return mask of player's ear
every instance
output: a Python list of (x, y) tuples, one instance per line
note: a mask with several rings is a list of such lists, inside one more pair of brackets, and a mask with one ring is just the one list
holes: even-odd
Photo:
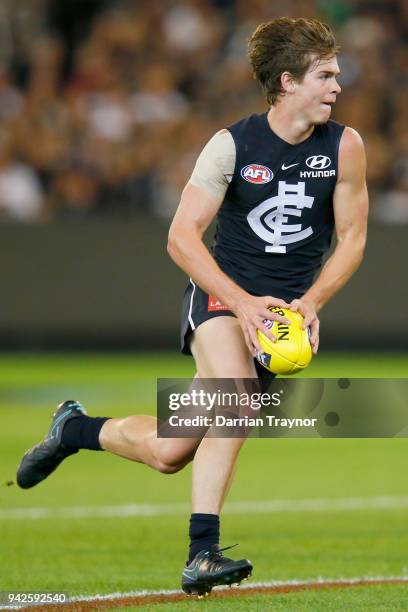
[(295, 80), (292, 74), (291, 73), (286, 71), (282, 73), (281, 78), (281, 86), (283, 91), (289, 93), (293, 93), (295, 89), (295, 84), (296, 86)]

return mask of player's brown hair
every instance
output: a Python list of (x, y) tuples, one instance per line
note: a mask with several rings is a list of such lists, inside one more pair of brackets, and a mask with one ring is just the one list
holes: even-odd
[(281, 17), (259, 25), (249, 40), (249, 49), (248, 53), (254, 76), (261, 85), (269, 104), (274, 105), (282, 93), (281, 76), (283, 72), (289, 71), (297, 82), (301, 82), (305, 74), (315, 59), (327, 59), (336, 55), (340, 48), (337, 44), (333, 33), (330, 27), (316, 19), (294, 18)]

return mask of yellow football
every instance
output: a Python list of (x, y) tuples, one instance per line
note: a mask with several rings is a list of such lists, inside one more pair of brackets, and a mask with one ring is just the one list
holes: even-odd
[(285, 324), (270, 320), (264, 320), (267, 327), (277, 339), (275, 343), (262, 331), (258, 329), (257, 332), (259, 342), (262, 348), (262, 353), (258, 353), (256, 357), (259, 363), (268, 370), (276, 374), (283, 375), (291, 375), (303, 369), (308, 366), (312, 358), (312, 351), (309, 339), (309, 333), (308, 329), (302, 329), (303, 317), (300, 313), (283, 308), (275, 306), (268, 309), (272, 312), (276, 313), (290, 320), (291, 324)]

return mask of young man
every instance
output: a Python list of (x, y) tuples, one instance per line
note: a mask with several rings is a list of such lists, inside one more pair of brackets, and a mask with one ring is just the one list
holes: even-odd
[[(338, 49), (331, 29), (317, 20), (280, 18), (259, 26), (251, 38), (249, 55), (255, 76), (263, 88), (270, 107), (268, 113), (251, 116), (217, 133), (204, 148), (186, 187), (170, 230), (168, 249), (171, 257), (191, 278), (185, 297), (183, 309), (182, 350), (193, 354), (199, 378), (245, 379), (257, 377), (257, 369), (253, 357), (259, 349), (256, 328), (265, 329), (264, 319), (285, 320), (267, 310), (270, 305), (286, 306), (303, 314), (305, 327), (310, 327), (313, 352), (317, 353), (319, 340), (318, 311), (348, 280), (361, 262), (365, 245), (368, 202), (365, 181), (365, 158), (363, 145), (357, 132), (329, 120), (332, 106), (341, 90), (336, 79), (339, 72), (336, 56)], [(236, 438), (158, 439), (155, 418), (148, 416), (133, 416), (122, 419), (93, 418), (86, 416), (80, 403), (67, 401), (55, 413), (48, 437), (24, 456), (16, 480), (24, 489), (33, 486), (49, 475), (63, 459), (83, 448), (107, 450), (123, 457), (144, 463), (165, 473), (173, 473), (185, 466), (194, 456), (189, 560), (183, 572), (182, 584), (184, 591), (202, 594), (210, 591), (214, 585), (238, 582), (250, 574), (253, 566), (246, 560), (234, 561), (223, 556), (219, 545), (219, 516), (232, 478), (237, 457), (244, 440)], [(216, 243), (210, 254), (202, 241), (203, 234), (217, 214), (218, 221)], [(323, 255), (328, 250), (334, 226), (338, 244), (316, 279)]]

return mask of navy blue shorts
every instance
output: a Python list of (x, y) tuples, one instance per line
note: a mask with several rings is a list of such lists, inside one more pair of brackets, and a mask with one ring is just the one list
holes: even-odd
[[(181, 352), (187, 355), (191, 355), (190, 344), (191, 336), (195, 329), (204, 322), (210, 319), (220, 316), (228, 316), (235, 317), (234, 313), (219, 302), (215, 296), (210, 296), (199, 287), (190, 279), (189, 283), (185, 291), (182, 305), (181, 328)], [(262, 392), (267, 391), (269, 386), (276, 376), (265, 368), (254, 358), (254, 363), (259, 380), (260, 379)]]

